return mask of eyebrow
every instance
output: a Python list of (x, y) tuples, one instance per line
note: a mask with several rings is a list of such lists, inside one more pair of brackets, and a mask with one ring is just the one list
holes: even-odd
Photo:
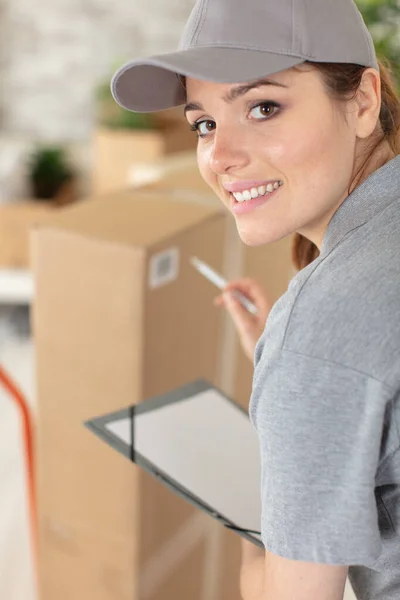
[[(264, 86), (271, 86), (284, 88), (288, 88), (288, 86), (281, 83), (276, 82), (269, 79), (264, 78), (251, 83), (234, 87), (222, 98), (226, 103), (231, 103), (238, 98), (244, 95), (250, 91)], [(184, 115), (186, 115), (188, 111), (204, 110), (203, 106), (199, 103), (191, 102), (186, 105), (184, 109)]]

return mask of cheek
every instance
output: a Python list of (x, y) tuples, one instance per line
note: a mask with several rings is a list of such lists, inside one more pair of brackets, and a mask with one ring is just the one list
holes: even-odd
[(197, 161), (199, 170), (201, 175), (204, 180), (214, 191), (217, 187), (217, 179), (215, 174), (210, 167), (210, 162), (211, 148), (207, 148), (204, 144), (199, 143), (197, 147)]
[(197, 149), (197, 160), (198, 166), (200, 173), (204, 180), (208, 183), (208, 179), (210, 175), (209, 170), (208, 168), (207, 170), (207, 162), (203, 153), (198, 144)]
[(288, 166), (305, 168), (307, 162), (313, 163), (317, 162), (332, 151), (332, 137), (330, 134), (331, 127), (325, 125), (318, 128), (314, 122), (307, 119), (298, 119), (297, 117), (292, 120), (285, 123), (285, 127), (281, 129), (275, 139), (271, 136), (273, 142), (269, 145), (268, 150), (271, 160), (277, 161)]
[(285, 123), (275, 141), (267, 146), (266, 151), (268, 160), (280, 170), (283, 176), (288, 178), (289, 184), (293, 184), (299, 189), (306, 185), (308, 190), (314, 190), (325, 184), (339, 173), (347, 172), (349, 163), (351, 165), (354, 149), (354, 144), (346, 124), (328, 110), (318, 112), (318, 106), (306, 115), (302, 114), (302, 119), (297, 115)]

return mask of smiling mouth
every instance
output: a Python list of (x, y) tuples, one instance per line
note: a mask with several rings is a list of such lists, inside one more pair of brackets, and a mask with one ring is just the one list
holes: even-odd
[(240, 215), (248, 213), (268, 202), (270, 196), (275, 195), (283, 184), (281, 180), (269, 183), (265, 186), (261, 186), (240, 192), (230, 192), (231, 202), (231, 209), (234, 214)]
[(250, 201), (269, 194), (273, 192), (283, 185), (283, 183), (281, 180), (277, 180), (277, 181), (269, 183), (265, 185), (250, 188), (241, 192), (232, 192), (232, 196), (233, 196), (236, 202), (240, 203)]

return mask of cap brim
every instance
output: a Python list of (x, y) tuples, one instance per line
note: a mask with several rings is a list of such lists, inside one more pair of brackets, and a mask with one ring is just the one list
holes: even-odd
[(186, 76), (201, 80), (222, 83), (238, 83), (266, 77), (304, 62), (303, 58), (254, 50), (220, 47), (196, 47), (189, 49), (132, 61), (121, 67), (114, 75), (111, 85), (112, 93), (118, 104), (129, 110), (137, 112), (154, 112), (182, 105), (186, 102), (186, 92), (177, 75)]

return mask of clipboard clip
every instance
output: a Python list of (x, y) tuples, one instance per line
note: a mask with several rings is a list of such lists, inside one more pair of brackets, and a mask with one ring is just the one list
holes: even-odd
[(238, 527), (233, 525), (228, 524), (224, 525), (229, 529), (239, 532), (250, 534), (254, 534), (262, 536), (260, 531), (251, 530)]

